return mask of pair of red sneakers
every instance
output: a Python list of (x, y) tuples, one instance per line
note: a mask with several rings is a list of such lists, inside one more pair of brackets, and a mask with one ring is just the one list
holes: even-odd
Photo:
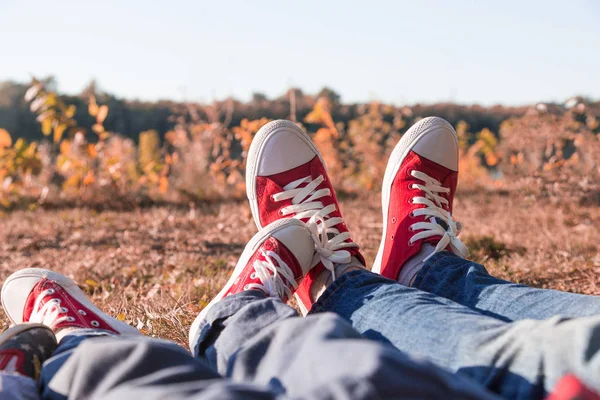
[[(333, 272), (335, 264), (357, 262), (365, 266), (365, 262), (342, 217), (334, 189), (328, 177), (324, 161), (307, 134), (291, 121), (279, 120), (266, 124), (256, 135), (249, 150), (246, 177), (247, 194), (255, 222), (260, 231), (247, 246), (228, 283), (197, 318), (190, 332), (192, 338), (211, 305), (228, 295), (251, 289), (260, 290), (285, 302), (294, 292), (304, 315), (311, 309), (313, 302), (310, 295), (311, 285), (325, 268)], [(436, 246), (432, 253), (447, 249), (465, 257), (468, 250), (457, 237), (461, 226), (451, 216), (453, 198), (457, 183), (458, 167), (458, 142), (456, 133), (450, 124), (441, 118), (432, 117), (421, 120), (409, 130), (395, 148), (388, 163), (383, 184), (383, 236), (373, 271), (395, 280), (405, 262), (418, 253), (425, 242)]]

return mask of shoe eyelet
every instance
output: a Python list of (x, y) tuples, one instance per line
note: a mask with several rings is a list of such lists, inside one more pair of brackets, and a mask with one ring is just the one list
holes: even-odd
[(73, 317), (69, 316), (67, 319), (68, 322), (75, 322), (76, 319)]
[(396, 223), (397, 220), (396, 217), (392, 217), (391, 221), (392, 223)]
[(67, 313), (69, 310), (65, 307), (61, 307), (60, 309), (61, 313)]
[(53, 288), (49, 289), (48, 290), (48, 294), (49, 294), (51, 295), (55, 293), (55, 289), (51, 289)]
[(281, 218), (283, 215), (283, 213), (281, 209), (280, 210), (279, 209), (277, 213)]
[(390, 237), (390, 240), (394, 240), (395, 239), (395, 235), (393, 233)]
[(275, 202), (275, 200), (274, 195), (270, 195), (269, 197), (271, 201), (271, 202)]
[(93, 320), (92, 322), (91, 320), (91, 325), (95, 327), (99, 327), (100, 325), (101, 324), (97, 321)]
[(411, 243), (410, 239), (408, 242), (408, 246), (412, 247), (414, 244), (415, 243)]
[(257, 277), (255, 272), (253, 272), (250, 276), (251, 279), (256, 279)]
[(246, 291), (250, 289), (249, 285), (245, 285), (244, 287), (244, 291), (245, 289)]
[(87, 315), (86, 311), (80, 309), (79, 311), (78, 309), (78, 313), (85, 316), (86, 315)]
[(59, 298), (54, 298), (53, 297), (52, 302), (56, 304), (60, 304), (61, 303), (61, 299)]
[(416, 218), (416, 214), (415, 216), (414, 211), (411, 211), (409, 215), (411, 218)]
[(410, 170), (407, 170), (407, 176), (412, 177), (412, 173), (416, 170), (412, 169), (408, 169)]

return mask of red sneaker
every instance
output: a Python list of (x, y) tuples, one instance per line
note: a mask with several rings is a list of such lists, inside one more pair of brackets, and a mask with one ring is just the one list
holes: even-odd
[(256, 226), (260, 228), (276, 220), (287, 218), (294, 218), (305, 222), (311, 232), (316, 243), (315, 266), (301, 283), (295, 295), (302, 311), (305, 316), (311, 308), (310, 288), (314, 280), (325, 267), (333, 273), (334, 263), (349, 263), (353, 255), (364, 265), (364, 259), (360, 253), (357, 244), (353, 242), (341, 214), (335, 192), (328, 177), (323, 159), (307, 134), (293, 122), (284, 120), (277, 120), (264, 125), (256, 135), (249, 150), (246, 172), (246, 182), (247, 194)]
[(43, 269), (30, 268), (21, 270), (9, 276), (2, 287), (1, 298), (3, 309), (13, 324), (20, 324), (26, 322), (40, 323), (49, 327), (55, 332), (68, 328), (84, 328), (101, 329), (120, 334), (141, 334), (138, 330), (124, 322), (118, 320), (109, 316), (96, 307), (79, 288), (75, 282), (63, 275)]
[(284, 219), (273, 222), (258, 232), (246, 246), (229, 280), (223, 288), (201, 312), (194, 321), (189, 333), (190, 350), (194, 351), (200, 325), (210, 308), (225, 297), (234, 294), (249, 290), (261, 291), (269, 296), (278, 298), (285, 302), (290, 298), (297, 288), (298, 284), (311, 268), (315, 247), (311, 233), (303, 222), (293, 219)]
[(443, 250), (449, 250), (464, 258), (468, 257), (468, 249), (457, 237), (461, 229), (460, 223), (451, 218), (452, 206), (458, 178), (458, 141), (456, 133), (452, 126), (445, 120), (437, 117), (428, 117), (413, 125), (404, 135), (391, 154), (384, 177), (382, 192), (383, 224), (383, 234), (379, 250), (372, 270), (390, 279), (396, 280), (404, 264), (421, 250), (424, 243), (435, 245), (435, 250), (428, 257)]

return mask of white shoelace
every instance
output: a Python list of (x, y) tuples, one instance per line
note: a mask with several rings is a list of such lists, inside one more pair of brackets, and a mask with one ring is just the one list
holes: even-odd
[[(263, 249), (262, 254), (266, 261), (260, 260), (255, 261), (253, 267), (255, 271), (251, 276), (252, 280), (258, 278), (262, 284), (252, 283), (246, 285), (243, 290), (258, 289), (268, 293), (271, 297), (288, 298), (292, 296), (292, 292), (283, 280), (283, 278), (296, 289), (298, 286), (292, 271), (288, 265), (281, 258), (278, 254), (272, 251), (264, 251)], [(277, 265), (273, 264), (273, 260), (277, 261)]]
[[(340, 232), (335, 226), (345, 221), (339, 217), (329, 217), (330, 213), (336, 211), (335, 203), (325, 207), (318, 199), (332, 195), (329, 188), (316, 189), (326, 179), (321, 175), (314, 180), (309, 176), (294, 181), (285, 186), (283, 191), (272, 196), (274, 201), (281, 201), (292, 199), (292, 205), (282, 208), (281, 212), (283, 216), (294, 214), (293, 218), (306, 221), (306, 225), (310, 231), (316, 246), (316, 252), (313, 266), (320, 261), (330, 271), (335, 280), (334, 264), (351, 262), (351, 253), (343, 248), (359, 247), (354, 243), (345, 241), (351, 237), (349, 232)], [(307, 182), (306, 187), (300, 188), (299, 186)]]
[[(441, 236), (442, 238), (437, 244), (433, 252), (423, 260), (424, 262), (437, 253), (441, 252), (449, 245), (455, 254), (463, 258), (467, 258), (469, 254), (468, 248), (462, 242), (458, 237), (462, 228), (460, 222), (454, 220), (449, 212), (442, 207), (449, 204), (448, 200), (439, 194), (445, 193), (449, 193), (450, 189), (445, 187), (437, 180), (422, 172), (413, 170), (410, 175), (422, 181), (425, 185), (417, 184), (412, 184), (410, 189), (418, 189), (425, 192), (426, 197), (417, 196), (412, 198), (413, 204), (422, 204), (426, 206), (425, 208), (418, 208), (412, 212), (412, 216), (427, 216), (429, 220), (435, 222), (419, 222), (411, 225), (410, 229), (413, 231), (422, 230), (411, 237), (410, 244), (422, 239), (428, 238), (434, 236)], [(442, 221), (449, 227), (446, 229), (435, 221), (437, 219)]]
[(59, 323), (66, 321), (72, 322), (76, 319), (65, 314), (70, 310), (64, 307), (60, 307), (61, 300), (57, 298), (52, 298), (46, 302), (41, 307), (41, 302), (45, 297), (50, 296), (55, 293), (55, 289), (47, 289), (40, 293), (36, 299), (31, 315), (30, 314), (29, 322), (41, 323), (54, 329)]

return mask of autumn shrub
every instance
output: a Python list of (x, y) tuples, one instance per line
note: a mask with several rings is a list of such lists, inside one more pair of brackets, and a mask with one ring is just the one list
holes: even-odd
[[(237, 126), (230, 126), (236, 103), (232, 101), (216, 102), (208, 105), (175, 104), (170, 120), (172, 128), (163, 136), (153, 129), (139, 132), (137, 141), (106, 130), (103, 124), (111, 112), (106, 104), (99, 104), (93, 94), (88, 97), (87, 112), (94, 122), (88, 130), (75, 121), (76, 109), (35, 79), (25, 96), (40, 125), (42, 134), (51, 140), (28, 143), (22, 139), (14, 141), (8, 132), (0, 129), (0, 207), (9, 208), (28, 202), (73, 204), (124, 207), (161, 202), (180, 203), (243, 198), (245, 191), (245, 167), (248, 150), (255, 134), (269, 119), (242, 119)], [(574, 170), (584, 171), (595, 179), (598, 174), (598, 134), (600, 130), (599, 111), (580, 104), (570, 109), (554, 106), (532, 108), (521, 116), (507, 119), (501, 123), (499, 133), (485, 127), (473, 132), (467, 121), (458, 119), (460, 187), (472, 190), (515, 187), (519, 190), (527, 186), (541, 188), (551, 181), (572, 183)], [(349, 193), (370, 193), (379, 190), (389, 154), (407, 129), (421, 118), (411, 107), (397, 107), (376, 102), (355, 106), (352, 111), (353, 118), (342, 122), (333, 117), (341, 112), (338, 100), (327, 92), (313, 102), (312, 108), (301, 120), (309, 129), (309, 134), (325, 160), (331, 178), (338, 190)], [(578, 185), (600, 191), (592, 180)], [(531, 179), (538, 179), (536, 185), (531, 184)]]

